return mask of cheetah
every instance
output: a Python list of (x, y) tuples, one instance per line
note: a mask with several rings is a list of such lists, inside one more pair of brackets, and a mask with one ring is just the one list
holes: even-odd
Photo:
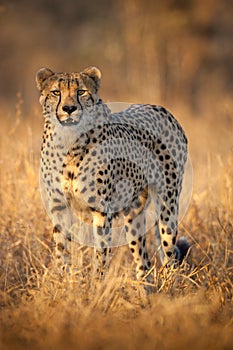
[[(187, 159), (187, 139), (183, 130), (179, 123), (163, 106), (144, 104), (134, 104), (121, 112), (113, 113), (98, 95), (101, 77), (101, 71), (93, 65), (78, 73), (56, 73), (47, 68), (40, 69), (36, 76), (36, 83), (39, 90), (44, 119), (44, 128), (41, 155), (40, 175), (42, 196), (47, 210), (53, 222), (53, 232), (56, 260), (61, 267), (70, 264), (70, 246), (74, 240), (83, 237), (80, 242), (94, 245), (98, 272), (104, 270), (109, 251), (112, 247), (128, 242), (136, 267), (136, 275), (139, 280), (143, 279), (150, 269), (152, 263), (148, 256), (146, 241), (146, 232), (152, 228), (156, 234), (161, 261), (164, 266), (173, 262), (181, 263), (189, 248), (188, 241), (183, 238), (177, 239), (179, 201), (185, 164)], [(152, 219), (148, 220), (147, 210), (152, 207)], [(84, 225), (90, 230), (85, 235), (81, 232)]]

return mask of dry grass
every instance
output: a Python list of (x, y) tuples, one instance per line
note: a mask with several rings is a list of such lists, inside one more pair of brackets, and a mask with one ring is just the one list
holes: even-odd
[(233, 268), (233, 203), (232, 198), (233, 184), (232, 155), (218, 157), (219, 169), (212, 180), (207, 177), (205, 189), (202, 193), (193, 192), (193, 199), (188, 213), (180, 225), (180, 235), (187, 235), (192, 244), (191, 255), (181, 268), (175, 272), (160, 270), (155, 279), (153, 292), (147, 297), (143, 285), (135, 281), (133, 264), (126, 248), (116, 249), (110, 269), (102, 283), (95, 281), (91, 273), (92, 253), (91, 249), (78, 247), (80, 264), (77, 271), (61, 276), (51, 264), (51, 250), (50, 245), (51, 225), (41, 202), (38, 184), (39, 147), (42, 124), (38, 121), (25, 119), (22, 123), (19, 103), (16, 115), (17, 125), (15, 129), (15, 120), (1, 125), (0, 152), (0, 231), (0, 349), (7, 349), (168, 349), (174, 348), (185, 349), (233, 349), (233, 312), (232, 308)]

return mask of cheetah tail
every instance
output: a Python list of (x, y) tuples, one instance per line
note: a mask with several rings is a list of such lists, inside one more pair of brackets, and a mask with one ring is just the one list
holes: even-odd
[(184, 237), (180, 237), (176, 243), (176, 247), (178, 248), (179, 252), (179, 261), (181, 264), (188, 251), (190, 247), (190, 245), (186, 237), (182, 236)]

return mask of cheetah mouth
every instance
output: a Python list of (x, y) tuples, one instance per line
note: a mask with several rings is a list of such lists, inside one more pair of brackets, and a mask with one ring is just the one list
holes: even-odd
[(66, 118), (68, 119), (63, 120), (59, 119), (60, 124), (64, 126), (78, 125), (76, 124), (78, 124), (80, 120), (77, 120), (70, 117)]

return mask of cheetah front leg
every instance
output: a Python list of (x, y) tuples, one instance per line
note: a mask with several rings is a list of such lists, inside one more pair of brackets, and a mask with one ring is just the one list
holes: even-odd
[(93, 216), (93, 224), (94, 246), (94, 252), (95, 250), (94, 259), (95, 259), (94, 264), (94, 274), (100, 277), (100, 278), (104, 275), (104, 271), (106, 267), (107, 263), (109, 259), (109, 255), (111, 252), (111, 242), (112, 220), (112, 215), (103, 216), (102, 214), (96, 212)]
[(130, 243), (129, 242), (129, 247), (133, 256), (134, 261), (136, 265), (136, 276), (138, 280), (142, 280), (145, 275), (150, 268), (150, 262), (148, 256), (146, 245), (146, 231), (145, 233), (146, 226), (146, 222), (145, 215), (142, 211), (137, 217), (133, 218), (130, 214), (125, 217), (125, 228), (127, 239)]
[(73, 222), (71, 212), (69, 206), (65, 203), (60, 202), (59, 206), (55, 203), (52, 207), (51, 212), (54, 225), (53, 230), (53, 239), (55, 244), (54, 251), (56, 265), (63, 270), (67, 270), (68, 271), (72, 263), (72, 254), (71, 250), (73, 242), (72, 241), (72, 224)]
[(71, 264), (71, 247), (70, 249), (71, 240), (68, 235), (65, 235), (62, 231), (62, 227), (58, 224), (54, 226), (53, 231), (53, 237), (55, 245), (55, 260), (57, 267), (61, 268), (63, 270), (67, 270)]

